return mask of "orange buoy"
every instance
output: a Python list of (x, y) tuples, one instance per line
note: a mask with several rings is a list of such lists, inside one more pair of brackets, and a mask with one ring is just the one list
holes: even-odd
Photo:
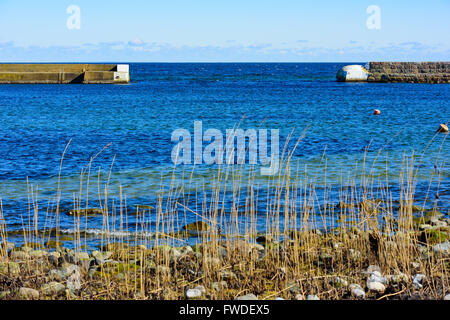
[(437, 132), (443, 133), (447, 133), (449, 130), (448, 131), (448, 126), (445, 124), (440, 124), (439, 128), (438, 128)]
[(375, 109), (373, 113), (373, 115), (380, 115), (381, 114), (380, 110), (376, 109)]

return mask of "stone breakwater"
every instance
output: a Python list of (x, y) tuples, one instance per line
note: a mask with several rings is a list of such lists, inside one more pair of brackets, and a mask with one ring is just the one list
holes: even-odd
[(367, 79), (368, 82), (379, 82), (388, 83), (392, 82), (411, 83), (450, 83), (450, 62), (369, 62), (369, 75)]

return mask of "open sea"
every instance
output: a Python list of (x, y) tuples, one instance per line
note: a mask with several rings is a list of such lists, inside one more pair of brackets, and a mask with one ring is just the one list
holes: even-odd
[[(205, 164), (187, 165), (182, 181), (182, 169), (178, 167), (172, 180), (174, 169), (171, 154), (176, 143), (171, 140), (173, 131), (181, 128), (191, 133), (194, 141), (194, 121), (202, 121), (203, 133), (210, 128), (224, 132), (237, 126), (243, 129), (279, 129), (281, 150), (289, 135), (288, 149), (292, 149), (299, 138), (305, 133), (292, 155), (290, 174), (302, 176), (302, 183), (314, 180), (317, 194), (315, 204), (319, 209), (323, 202), (340, 203), (340, 186), (358, 185), (365, 157), (367, 172), (373, 172), (375, 189), (379, 182), (390, 186), (392, 200), (399, 200), (402, 168), (407, 167), (414, 155), (416, 172), (415, 203), (428, 209), (435, 207), (448, 216), (450, 208), (450, 173), (448, 165), (450, 152), (447, 134), (435, 134), (439, 124), (450, 121), (450, 85), (416, 84), (341, 83), (335, 81), (335, 73), (346, 63), (130, 63), (130, 83), (126, 85), (0, 85), (0, 194), (3, 218), (0, 222), (10, 231), (37, 225), (38, 229), (52, 229), (56, 221), (55, 208), (58, 200), (61, 213), (58, 218), (60, 229), (69, 234), (74, 227), (74, 217), (64, 214), (74, 207), (74, 201), (80, 201), (82, 207), (99, 207), (105, 200), (104, 188), (108, 185), (107, 203), (116, 208), (122, 207), (126, 217), (112, 219), (125, 219), (121, 232), (134, 232), (137, 224), (145, 223), (151, 235), (158, 217), (152, 209), (143, 219), (135, 215), (136, 207), (156, 208), (158, 197), (170, 196), (170, 185), (185, 185), (184, 193), (197, 195), (200, 200), (186, 203), (190, 210), (178, 207), (181, 221), (187, 223), (198, 220), (205, 210), (201, 202), (212, 197), (208, 190), (214, 183), (215, 166)], [(260, 221), (257, 231), (264, 231), (267, 211), (267, 195), (264, 191), (267, 179), (256, 169), (254, 179), (260, 192), (256, 206)], [(89, 231), (93, 246), (102, 230), (104, 219), (101, 215), (82, 219), (81, 228)], [(231, 212), (232, 199), (225, 193), (220, 201), (225, 212)], [(373, 109), (381, 109), (381, 115), (373, 116)], [(238, 201), (245, 203), (245, 190)], [(64, 156), (60, 172), (61, 157), (70, 140)], [(244, 163), (244, 170), (250, 170), (251, 165)], [(20, 243), (24, 238), (11, 239)]]

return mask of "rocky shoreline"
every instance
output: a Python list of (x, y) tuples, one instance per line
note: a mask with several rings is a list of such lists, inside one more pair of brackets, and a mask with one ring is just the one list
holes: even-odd
[(74, 250), (56, 245), (56, 249), (49, 249), (35, 243), (17, 247), (12, 243), (5, 244), (0, 260), (0, 299), (81, 299), (85, 300), (108, 299), (222, 299), (253, 300), (258, 299), (285, 300), (362, 299), (450, 299), (449, 276), (449, 264), (450, 250), (448, 218), (440, 217), (420, 224), (414, 234), (408, 234), (397, 231), (395, 238), (375, 231), (362, 231), (356, 228), (328, 233), (322, 233), (314, 230), (306, 232), (291, 232), (288, 238), (281, 241), (273, 240), (271, 235), (259, 235), (258, 242), (239, 239), (204, 241), (198, 245), (181, 247), (132, 245), (116, 242), (109, 243), (94, 251)]

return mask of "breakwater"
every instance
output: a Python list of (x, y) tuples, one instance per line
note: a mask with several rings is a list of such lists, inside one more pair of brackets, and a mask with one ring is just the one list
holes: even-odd
[(129, 66), (120, 64), (0, 64), (0, 84), (35, 84), (44, 83), (48, 84), (91, 83), (129, 83)]
[(336, 77), (337, 81), (346, 82), (369, 82), (392, 83), (422, 83), (445, 84), (450, 83), (450, 62), (369, 62), (367, 69), (361, 65), (348, 65), (338, 70)]
[(450, 83), (450, 62), (369, 62), (369, 74), (367, 80), (369, 82), (393, 82), (416, 83)]

